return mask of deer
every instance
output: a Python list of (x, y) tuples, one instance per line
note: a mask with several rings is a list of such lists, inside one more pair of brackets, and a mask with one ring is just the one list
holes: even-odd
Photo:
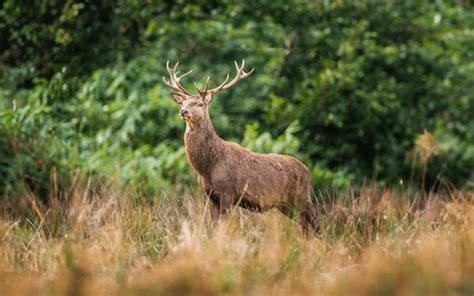
[(300, 161), (292, 156), (277, 154), (264, 154), (253, 152), (235, 143), (226, 141), (219, 137), (215, 130), (209, 114), (209, 109), (213, 101), (213, 96), (219, 92), (230, 88), (253, 73), (254, 69), (244, 72), (245, 60), (239, 65), (235, 60), (236, 74), (233, 79), (229, 81), (229, 73), (219, 86), (209, 89), (209, 76), (202, 91), (194, 81), (197, 93), (193, 94), (182, 86), (181, 79), (192, 73), (192, 69), (179, 76), (178, 61), (172, 69), (168, 61), (165, 66), (169, 74), (169, 81), (163, 76), (163, 83), (171, 89), (170, 96), (180, 106), (179, 117), (187, 123), (184, 138), (185, 150), (189, 164), (197, 174), (198, 184), (209, 200), (210, 215), (213, 226), (226, 217), (230, 210), (238, 206), (251, 211), (261, 213), (275, 208), (291, 218), (297, 217), (305, 233), (312, 229), (316, 234), (319, 230), (315, 209), (311, 200), (312, 191), (310, 174), (306, 166)]

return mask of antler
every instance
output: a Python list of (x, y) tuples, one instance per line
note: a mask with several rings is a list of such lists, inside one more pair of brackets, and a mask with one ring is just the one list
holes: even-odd
[(180, 76), (177, 76), (179, 72), (180, 71), (176, 72), (179, 62), (177, 62), (173, 68), (169, 68), (169, 61), (167, 61), (166, 66), (168, 73), (169, 71), (170, 78), (170, 82), (167, 81), (163, 75), (163, 82), (169, 87), (181, 94), (185, 94), (186, 95), (191, 96), (191, 93), (190, 93), (179, 83), (182, 78), (192, 73), (192, 69)]
[(254, 69), (253, 67), (249, 72), (244, 72), (245, 60), (243, 60), (241, 65), (240, 68), (236, 61), (234, 61), (236, 67), (237, 73), (236, 75), (231, 81), (227, 82), (229, 78), (229, 74), (227, 74), (226, 78), (222, 84), (217, 87), (210, 90), (208, 90), (209, 84), (209, 76), (207, 79), (204, 90), (201, 91), (198, 87), (196, 83), (194, 83), (196, 90), (202, 95), (209, 93), (214, 94), (220, 91), (231, 87), (236, 84), (239, 80), (245, 78), (249, 76), (253, 73)]

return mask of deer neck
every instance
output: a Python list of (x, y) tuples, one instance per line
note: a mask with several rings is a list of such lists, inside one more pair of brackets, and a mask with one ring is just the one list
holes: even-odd
[(220, 157), (220, 144), (222, 141), (215, 131), (212, 122), (208, 115), (203, 121), (197, 124), (187, 123), (184, 139), (188, 161), (197, 173), (201, 175), (209, 175)]

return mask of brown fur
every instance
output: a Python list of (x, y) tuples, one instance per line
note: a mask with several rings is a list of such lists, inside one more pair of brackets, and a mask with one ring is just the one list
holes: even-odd
[[(188, 160), (193, 169), (197, 172), (199, 184), (202, 189), (211, 200), (210, 207), (212, 221), (217, 221), (223, 216), (234, 206), (238, 205), (247, 209), (260, 212), (276, 208), (292, 218), (297, 214), (305, 231), (311, 228), (315, 231), (319, 231), (316, 219), (316, 213), (311, 201), (311, 182), (308, 170), (301, 162), (290, 156), (275, 154), (265, 154), (255, 153), (237, 144), (222, 140), (215, 131), (211, 120), (208, 111), (212, 101), (213, 92), (199, 91), (199, 95), (194, 96), (183, 90), (175, 76), (177, 65), (172, 69), (167, 66), (168, 70), (172, 76), (173, 84), (164, 82), (179, 93), (171, 93), (172, 98), (181, 105), (180, 116), (187, 124), (184, 139)], [(239, 71), (243, 71), (243, 62), (241, 67)], [(251, 73), (241, 72), (247, 76)]]

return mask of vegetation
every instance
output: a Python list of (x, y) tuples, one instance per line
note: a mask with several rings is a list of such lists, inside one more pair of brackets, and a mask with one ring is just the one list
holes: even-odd
[[(80, 0), (24, 2), (5, 0), (0, 4), (0, 290), (5, 295), (170, 294), (357, 294), (474, 294), (474, 201), (474, 4), (470, 1), (350, 1), (258, 0), (235, 3), (228, 1), (94, 1)], [(248, 66), (256, 68), (254, 74), (234, 88), (215, 96), (210, 113), (219, 136), (255, 151), (285, 153), (301, 159), (310, 169), (321, 233), (304, 235), (297, 223), (273, 210), (260, 216), (238, 208), (226, 222), (213, 230), (206, 209), (206, 201), (187, 162), (183, 145), (184, 124), (178, 117), (178, 109), (161, 80), (167, 60), (194, 71), (184, 85), (191, 90), (193, 80), (202, 86), (203, 78), (210, 75), (212, 88), (234, 70), (232, 61), (245, 59)]]
[[(256, 68), (255, 74), (237, 88), (218, 95), (211, 111), (218, 133), (224, 138), (240, 142), (258, 151), (284, 152), (298, 156), (311, 168), (314, 186), (343, 188), (376, 178), (381, 184), (418, 183), (421, 167), (411, 155), (417, 138), (426, 130), (432, 134), (439, 151), (430, 161), (425, 184), (428, 189), (440, 182), (472, 187), (474, 164), (474, 96), (474, 19), (470, 2), (442, 1), (315, 1), (251, 1), (242, 4), (179, 1), (169, 2), (103, 1), (96, 3), (74, 1), (40, 2), (28, 4), (7, 0), (0, 7), (0, 83), (0, 188), (3, 195), (12, 195), (24, 181), (37, 193), (46, 193), (53, 168), (57, 171), (63, 185), (67, 185), (77, 171), (93, 175), (100, 180), (151, 193), (195, 182), (183, 156), (182, 139), (184, 125), (177, 116), (177, 110), (161, 80), (167, 60), (180, 61), (184, 68), (195, 69), (189, 83), (211, 76), (214, 85), (224, 79), (226, 73), (233, 71), (233, 60), (246, 59), (247, 64)], [(11, 109), (15, 99), (16, 110)]]
[(182, 196), (160, 195), (150, 202), (134, 202), (119, 193), (105, 189), (92, 194), (79, 186), (60, 198), (50, 195), (51, 208), (47, 209), (38, 206), (35, 196), (26, 196), (34, 206), (14, 205), (15, 211), (4, 203), (0, 220), (0, 288), (5, 295), (98, 295), (102, 294), (123, 295), (241, 294), (304, 295), (407, 295), (460, 294), (471, 295), (474, 291), (474, 209), (473, 196), (455, 191), (448, 195), (431, 194), (425, 208), (419, 208), (418, 197), (366, 187), (360, 193), (319, 196), (325, 202), (319, 207), (322, 232), (319, 236), (304, 236), (297, 222), (289, 219), (275, 210), (262, 214), (253, 214), (245, 210), (234, 212), (231, 219), (213, 230), (206, 210), (207, 204), (200, 194)]

